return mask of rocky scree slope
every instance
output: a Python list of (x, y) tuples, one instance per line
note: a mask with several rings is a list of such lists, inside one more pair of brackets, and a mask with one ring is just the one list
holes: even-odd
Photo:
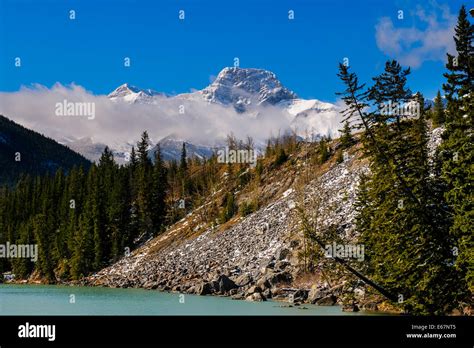
[[(225, 225), (212, 228), (203, 228), (198, 222), (197, 216), (203, 207), (198, 208), (161, 235), (149, 241), (130, 255), (84, 280), (87, 285), (118, 287), (137, 287), (203, 295), (224, 295), (239, 299), (262, 301), (269, 299), (289, 301), (294, 304), (309, 303), (324, 305), (344, 304), (343, 295), (349, 291), (358, 298), (360, 303), (364, 303), (364, 287), (355, 288), (348, 285), (346, 275), (340, 274), (329, 283), (318, 275), (318, 264), (310, 276), (305, 270), (301, 255), (304, 245), (298, 206), (312, 214), (315, 196), (319, 201), (317, 218), (319, 231), (324, 231), (330, 226), (336, 226), (338, 235), (347, 242), (356, 242), (358, 237), (354, 227), (356, 193), (360, 176), (369, 172), (367, 161), (360, 157), (359, 144), (347, 151), (343, 162), (337, 163), (334, 156), (326, 163), (315, 170), (307, 161), (304, 153), (296, 154), (287, 166), (287, 171), (280, 179), (270, 178), (270, 184), (263, 185), (260, 194), (272, 198), (268, 204), (250, 215), (237, 218)], [(442, 130), (438, 129), (431, 133), (429, 148), (434, 148), (438, 145)], [(358, 310), (357, 306), (352, 305), (344, 310)], [(368, 302), (366, 309), (378, 309)], [(336, 152), (337, 141), (331, 145)]]
[[(313, 174), (302, 155), (295, 159), (293, 167), (295, 175), (263, 187), (262, 194), (273, 197), (270, 203), (257, 211), (243, 218), (239, 217), (226, 226), (203, 229), (203, 233), (194, 233), (200, 226), (190, 227), (196, 219), (199, 208), (161, 235), (148, 242), (129, 256), (122, 259), (115, 264), (86, 279), (86, 284), (116, 287), (138, 287), (203, 295), (212, 294), (226, 295), (248, 300), (287, 299), (296, 294), (293, 298), (300, 301), (307, 301), (311, 288), (296, 288), (294, 282), (300, 276), (302, 267), (299, 253), (302, 247), (302, 233), (296, 208), (298, 204), (309, 204), (307, 199), (302, 201), (300, 197), (312, 197), (317, 191), (325, 203), (323, 225), (337, 224), (344, 221), (341, 233), (350, 234), (353, 230), (354, 204), (358, 179), (367, 169), (363, 161), (352, 151), (342, 163), (337, 164), (334, 159), (321, 168), (322, 175), (311, 179)], [(307, 184), (298, 186), (295, 177), (303, 178), (310, 177)], [(329, 285), (322, 283), (313, 288), (320, 290)], [(313, 297), (308, 301), (315, 302), (323, 297), (317, 299)]]

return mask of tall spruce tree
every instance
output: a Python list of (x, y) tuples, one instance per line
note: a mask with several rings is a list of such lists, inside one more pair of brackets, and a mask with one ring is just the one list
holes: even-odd
[(165, 222), (166, 212), (166, 192), (168, 187), (167, 178), (167, 172), (162, 159), (160, 146), (157, 144), (155, 155), (155, 162), (154, 162), (152, 178), (153, 179), (152, 192), (152, 204), (153, 216), (152, 214), (154, 228), (156, 233), (160, 232), (163, 228)]
[(182, 148), (179, 167), (179, 176), (181, 183), (181, 192), (182, 198), (186, 197), (190, 192), (190, 183), (189, 178), (187, 154), (186, 145), (187, 144), (183, 143)]
[(341, 134), (340, 140), (342, 148), (346, 149), (350, 147), (354, 144), (355, 140), (352, 135), (350, 125), (348, 121), (347, 120), (344, 124), (343, 129), (339, 131)]
[(432, 115), (433, 124), (436, 128), (444, 124), (445, 120), (445, 114), (443, 102), (440, 91), (438, 90), (436, 98), (435, 96), (434, 105)]
[(152, 163), (148, 155), (148, 150), (150, 142), (149, 140), (148, 133), (144, 131), (140, 140), (137, 145), (138, 158), (137, 177), (136, 175), (137, 184), (137, 202), (139, 225), (139, 231), (142, 236), (149, 236), (153, 234), (152, 203)]
[(397, 61), (388, 61), (382, 74), (374, 78), (374, 85), (366, 90), (364, 85), (360, 85), (355, 74), (349, 72), (347, 67), (341, 64), (338, 74), (347, 88), (341, 93), (348, 108), (345, 112), (346, 119), (353, 119), (364, 132), (362, 137), (365, 155), (370, 158), (371, 176), (365, 179), (358, 198), (357, 227), (361, 234), (361, 242), (365, 244), (366, 258), (365, 270), (370, 277), (399, 299), (401, 307), (412, 313), (435, 314), (445, 313), (451, 309), (457, 279), (450, 266), (453, 260), (451, 249), (452, 243), (447, 232), (447, 222), (440, 203), (429, 189), (430, 180), (426, 144), (426, 126), (423, 107), (419, 107), (417, 115), (401, 106), (423, 104), (423, 97), (418, 93), (414, 98), (406, 85), (409, 70), (401, 68)]
[(474, 53), (473, 43), (474, 27), (468, 20), (466, 9), (463, 5), (459, 13), (454, 38), (457, 55), (455, 56), (448, 54), (446, 67), (448, 71), (444, 74), (446, 82), (443, 86), (447, 98), (446, 117), (446, 129), (443, 135), (443, 142), (439, 153), (442, 161), (442, 175), (447, 187), (445, 195), (447, 201), (453, 212), (453, 223), (450, 229), (450, 234), (455, 238), (456, 266), (465, 281), (459, 284), (460, 297), (466, 299), (472, 299), (474, 292), (474, 238), (473, 234), (474, 228), (474, 200), (472, 187), (474, 170), (473, 165), (473, 155), (474, 151), (472, 137), (472, 132), (474, 113), (473, 99)]

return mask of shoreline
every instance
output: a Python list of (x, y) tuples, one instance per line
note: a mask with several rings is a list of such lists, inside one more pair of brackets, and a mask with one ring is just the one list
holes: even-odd
[[(156, 288), (155, 289), (137, 286), (131, 287), (110, 286), (104, 285), (85, 284), (85, 281), (50, 282), (43, 280), (27, 280), (23, 279), (13, 281), (1, 282), (0, 285), (38, 285), (61, 286), (70, 287), (93, 288), (126, 289), (137, 289), (151, 291), (155, 291), (168, 294), (179, 294), (199, 296), (216, 297), (226, 298), (232, 300), (254, 302), (272, 302), (282, 304), (278, 307), (285, 308), (298, 308), (304, 310), (309, 308), (304, 307), (307, 305), (321, 307), (340, 307), (341, 313), (348, 312), (357, 312), (363, 315), (403, 315), (403, 313), (394, 311), (390, 308), (383, 306), (384, 310), (376, 309), (357, 308), (357, 310), (347, 310), (343, 304), (337, 302), (337, 301), (331, 304), (318, 304), (305, 301), (296, 301), (290, 302), (287, 297), (266, 298), (259, 300), (255, 300), (247, 299), (243, 296), (238, 296), (226, 294), (215, 294), (217, 293), (202, 295), (188, 292), (184, 292), (173, 290), (164, 290)], [(300, 291), (302, 290), (293, 288), (291, 290)]]

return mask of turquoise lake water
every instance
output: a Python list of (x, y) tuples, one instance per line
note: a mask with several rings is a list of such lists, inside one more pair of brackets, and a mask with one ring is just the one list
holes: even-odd
[[(365, 313), (353, 313), (343, 312), (339, 306), (324, 306), (304, 305), (287, 308), (288, 304), (270, 301), (262, 302), (252, 302), (232, 299), (224, 297), (191, 295), (139, 289), (121, 289), (90, 287), (82, 287), (47, 285), (20, 285), (0, 284), (0, 315), (360, 315)], [(73, 299), (76, 303), (70, 303)]]

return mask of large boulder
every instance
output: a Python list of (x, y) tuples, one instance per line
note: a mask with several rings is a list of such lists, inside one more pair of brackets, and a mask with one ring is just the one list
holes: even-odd
[(248, 301), (258, 301), (258, 302), (262, 301), (266, 301), (266, 299), (260, 292), (256, 292), (250, 295), (245, 298)]
[(290, 273), (285, 271), (283, 272), (278, 272), (276, 273), (272, 272), (268, 274), (265, 276), (265, 280), (268, 286), (265, 286), (269, 288), (270, 288), (281, 283), (289, 283), (292, 281), (292, 277)]
[(259, 268), (264, 271), (267, 269), (272, 269), (275, 265), (275, 259), (274, 257), (270, 257), (272, 258), (265, 259), (260, 262)]
[(258, 286), (251, 286), (246, 292), (246, 296), (247, 296), (251, 295), (255, 293), (261, 293), (262, 291), (262, 289)]
[(299, 289), (293, 294), (293, 298), (295, 302), (305, 302), (308, 297), (308, 295), (309, 291), (304, 289)]
[(229, 291), (238, 287), (232, 280), (225, 275), (220, 275), (217, 280), (216, 282), (217, 292), (221, 293), (222, 294), (226, 293)]
[(291, 252), (290, 250), (285, 248), (280, 248), (276, 253), (275, 257), (277, 261), (285, 260), (286, 259), (290, 256)]
[(209, 295), (214, 293), (215, 291), (215, 284), (212, 284), (215, 282), (203, 282), (201, 283), (195, 287), (195, 293), (199, 295)]
[(322, 306), (331, 306), (335, 305), (337, 301), (337, 297), (333, 295), (328, 295), (316, 301), (316, 304)]
[(262, 293), (265, 297), (266, 298), (272, 298), (272, 293), (271, 289), (267, 289), (269, 288), (265, 289)]
[(276, 262), (276, 263), (274, 267), (275, 271), (283, 271), (292, 264), (289, 263), (291, 262), (286, 261), (282, 260), (284, 261), (280, 261)]
[(307, 302), (314, 304), (320, 299), (326, 296), (325, 292), (321, 289), (315, 286), (314, 285), (308, 293)]
[(247, 285), (253, 282), (253, 279), (251, 275), (247, 273), (244, 273), (235, 278), (235, 281), (234, 281), (237, 286), (242, 287)]
[(342, 311), (347, 312), (359, 312), (360, 309), (356, 303), (350, 303), (352, 304), (347, 304), (343, 305), (342, 310)]

